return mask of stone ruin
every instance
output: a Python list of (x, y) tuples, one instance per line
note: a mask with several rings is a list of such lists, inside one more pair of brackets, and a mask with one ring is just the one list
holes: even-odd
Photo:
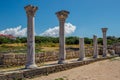
[[(16, 71), (11, 73), (7, 73), (7, 75), (2, 74), (1, 76), (0, 74), (0, 79), (3, 80), (13, 80), (11, 79), (17, 80), (21, 80), (25, 77), (26, 78), (32, 77), (36, 75), (42, 75), (50, 73), (58, 72), (61, 71), (82, 65), (88, 64), (93, 62), (102, 60), (111, 58), (115, 56), (116, 55), (112, 55), (112, 57), (108, 57), (107, 39), (106, 35), (107, 31), (107, 28), (102, 28), (103, 38), (102, 55), (102, 56), (103, 57), (99, 58), (98, 46), (97, 37), (95, 34), (93, 37), (93, 58), (89, 60), (84, 60), (86, 55), (85, 54), (84, 38), (80, 38), (79, 41), (79, 50), (78, 54), (75, 55), (75, 57), (78, 56), (78, 61), (72, 63), (66, 64), (65, 60), (68, 58), (66, 54), (65, 44), (64, 25), (65, 21), (68, 16), (69, 12), (64, 10), (62, 10), (56, 13), (57, 17), (59, 21), (60, 28), (59, 33), (59, 42), (60, 40), (59, 47), (60, 49), (56, 56), (52, 56), (50, 57), (51, 54), (47, 54), (50, 58), (45, 58), (46, 61), (50, 61), (51, 58), (53, 59), (55, 58), (55, 60), (57, 55), (58, 57), (58, 64), (61, 64), (59, 65), (55, 65), (47, 67), (39, 68), (37, 68), (36, 61), (35, 61), (37, 58), (39, 62), (41, 58), (40, 56), (44, 56), (38, 53), (38, 57), (35, 58), (35, 45), (34, 28), (34, 22), (35, 14), (38, 8), (39, 7), (31, 6), (33, 5), (29, 5), (25, 7), (26, 12), (27, 16), (27, 53), (26, 57), (24, 54), (23, 56), (27, 58), (25, 59), (27, 60), (22, 60), (25, 61), (25, 66), (26, 70)], [(112, 54), (113, 53), (116, 53), (120, 55), (120, 43), (118, 43), (113, 45), (114, 50), (112, 50)], [(14, 55), (11, 55), (9, 56), (13, 58), (11, 62), (13, 62), (17, 60), (13, 60), (18, 56)], [(73, 57), (74, 53), (71, 53), (72, 57)], [(4, 61), (6, 62), (10, 62), (9, 58), (8, 61)], [(4, 58), (6, 58), (5, 55)], [(7, 54), (6, 56), (8, 56)], [(19, 57), (18, 59), (20, 59)], [(0, 60), (1, 62), (1, 58)], [(115, 52), (114, 51), (115, 49)]]
[(115, 54), (118, 54), (120, 57), (120, 42), (118, 43), (116, 43), (112, 45), (112, 47), (115, 51)]
[[(35, 62), (36, 58), (35, 57), (35, 40), (34, 29), (35, 25), (34, 27), (35, 14), (38, 9), (38, 7), (30, 5), (26, 6), (25, 8), (27, 16), (27, 51), (25, 67), (27, 69), (34, 68), (38, 67), (37, 66)], [(59, 23), (60, 28), (59, 33), (59, 47), (58, 60), (58, 64), (64, 64), (66, 59), (66, 55), (65, 42), (65, 37), (64, 32), (65, 30), (64, 25), (69, 13), (68, 11), (63, 10), (56, 12), (56, 13)], [(102, 29), (103, 39), (102, 55), (102, 57), (107, 57), (108, 52), (107, 47), (107, 39), (106, 35), (108, 28), (102, 28), (101, 31)], [(79, 41), (80, 42), (79, 45), (79, 52), (78, 61), (83, 60), (84, 60), (85, 56), (86, 56), (85, 53), (86, 52), (85, 49), (84, 42), (84, 38), (80, 38)], [(97, 37), (95, 34), (93, 37), (93, 58), (98, 58), (99, 54), (98, 47)], [(120, 54), (120, 44), (115, 45), (117, 44), (114, 45), (115, 51), (115, 53)]]
[[(27, 16), (27, 53), (26, 60), (26, 64), (25, 68), (36, 68), (37, 66), (35, 62), (35, 45), (34, 30), (34, 22), (35, 14), (38, 8), (38, 7), (30, 5), (26, 6), (25, 8)], [(64, 64), (66, 57), (65, 42), (65, 37), (64, 33), (65, 29), (64, 26), (66, 19), (68, 16), (69, 12), (65, 10), (61, 10), (61, 11), (56, 12), (57, 17), (59, 21), (60, 30), (59, 31), (59, 49), (58, 60), (58, 64)], [(102, 28), (101, 31), (102, 29), (103, 37), (103, 52), (102, 57), (107, 57), (108, 50), (107, 49), (107, 39), (106, 35), (108, 28)], [(85, 56), (85, 51), (84, 42), (84, 38), (80, 38), (80, 42), (79, 59), (77, 60), (84, 60)], [(97, 37), (95, 34), (93, 37), (94, 49), (93, 58), (98, 58), (98, 48)]]

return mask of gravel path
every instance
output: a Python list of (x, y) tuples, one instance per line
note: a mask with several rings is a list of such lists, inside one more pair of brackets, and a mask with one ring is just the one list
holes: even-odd
[(29, 80), (120, 80), (120, 59), (116, 59), (118, 60), (106, 60), (97, 62), (83, 66), (79, 67), (64, 71), (56, 73), (50, 74), (47, 76), (43, 76), (31, 79), (26, 79)]

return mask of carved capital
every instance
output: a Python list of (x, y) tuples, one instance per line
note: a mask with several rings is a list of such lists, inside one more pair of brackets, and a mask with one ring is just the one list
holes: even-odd
[(38, 9), (39, 8), (31, 5), (27, 5), (29, 6), (24, 7), (26, 11), (27, 16), (35, 16), (35, 14)]
[(102, 28), (102, 32), (105, 33), (107, 32), (108, 28)]
[(69, 12), (64, 10), (63, 10), (56, 12), (56, 14), (57, 16), (60, 21), (65, 21), (68, 16)]
[(92, 36), (95, 38), (98, 36), (94, 35)]

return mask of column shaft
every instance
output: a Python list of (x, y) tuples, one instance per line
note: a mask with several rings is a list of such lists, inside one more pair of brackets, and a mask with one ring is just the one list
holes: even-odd
[(93, 37), (93, 41), (94, 49), (93, 58), (98, 58), (98, 47), (97, 43), (98, 45), (97, 40), (97, 36), (94, 35)]
[(107, 42), (106, 33), (103, 33), (103, 56), (106, 56), (107, 54)]
[(60, 45), (59, 54), (60, 52), (59, 57), (59, 62), (57, 63), (64, 63), (64, 61), (66, 57), (65, 43), (65, 33), (64, 35), (65, 30), (64, 25), (65, 21), (64, 20), (60, 20), (59, 23), (60, 28), (59, 26), (60, 29), (59, 34), (59, 47)]
[(26, 55), (27, 59), (26, 68), (30, 68), (34, 66), (35, 67), (36, 67), (35, 62), (35, 43), (34, 30), (34, 17), (30, 16), (28, 16), (28, 21), (27, 34), (27, 49), (28, 47), (27, 52), (27, 57)]
[(106, 36), (107, 28), (102, 28), (103, 36), (103, 57), (106, 57), (107, 55), (107, 37)]
[(64, 35), (65, 30), (65, 26), (64, 26), (66, 18), (68, 17), (69, 12), (64, 10), (62, 10), (56, 13), (56, 14), (58, 18), (59, 22), (59, 57), (58, 64), (62, 64), (66, 62), (64, 62), (66, 57), (65, 43), (65, 33)]
[(79, 57), (78, 61), (83, 60), (84, 60), (85, 56), (85, 52), (84, 43), (84, 38), (80, 38), (79, 40), (80, 50), (79, 49), (80, 53), (79, 51)]
[(35, 63), (35, 38), (34, 35), (35, 37), (34, 32), (34, 25), (35, 27), (34, 22), (34, 16), (37, 9), (38, 8), (30, 5), (26, 6), (25, 8), (27, 15), (27, 50), (26, 63), (25, 68), (36, 68), (37, 66)]

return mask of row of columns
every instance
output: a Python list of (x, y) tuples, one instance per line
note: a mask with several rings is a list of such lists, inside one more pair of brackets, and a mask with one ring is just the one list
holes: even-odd
[[(106, 57), (107, 57), (107, 37), (106, 36), (107, 28), (102, 28), (103, 36), (103, 55), (101, 56)], [(79, 41), (80, 49), (80, 53), (78, 61), (83, 60), (85, 57), (85, 53), (84, 42), (84, 38), (80, 38)], [(99, 57), (98, 54), (98, 45), (97, 36), (95, 35), (93, 35), (93, 50), (94, 48), (93, 54), (93, 58), (98, 58)]]
[[(35, 68), (37, 67), (35, 63), (35, 44), (34, 29), (34, 25), (35, 27), (34, 20), (35, 14), (38, 9), (39, 8), (31, 5), (29, 5), (25, 7), (26, 12), (27, 16), (27, 55), (25, 68)], [(60, 25), (59, 29), (60, 27), (59, 32), (59, 49), (60, 47), (59, 52), (59, 57), (58, 64), (62, 64), (65, 63), (66, 54), (65, 45), (65, 29), (64, 25), (67, 17), (68, 17), (69, 12), (64, 10), (57, 12), (56, 14), (59, 21), (59, 27)], [(104, 28), (102, 29), (103, 33), (103, 57), (105, 57), (107, 53), (107, 43), (106, 34), (107, 28)], [(84, 38), (80, 38), (80, 53), (78, 61), (79, 60), (83, 60), (85, 56), (84, 42)], [(97, 40), (97, 36), (94, 35), (94, 39), (93, 37), (94, 43), (94, 53), (93, 57), (96, 58), (98, 57), (98, 51)]]

